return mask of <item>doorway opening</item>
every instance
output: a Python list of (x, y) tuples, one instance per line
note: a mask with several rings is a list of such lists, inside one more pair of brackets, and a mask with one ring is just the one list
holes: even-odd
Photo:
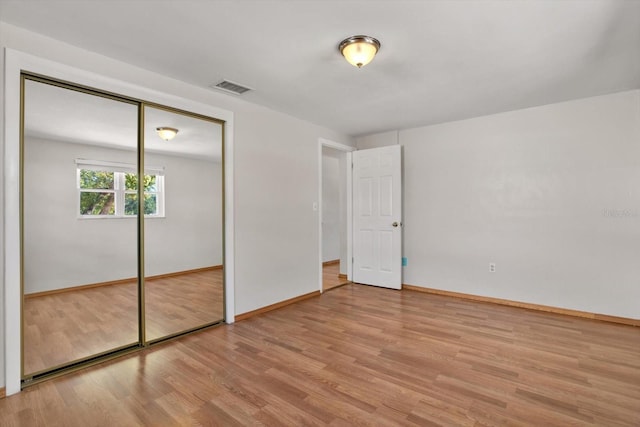
[(320, 212), (319, 216), (320, 222), (320, 291), (323, 292), (350, 282), (350, 232), (351, 187), (350, 183), (351, 173), (351, 152), (354, 148), (321, 139), (319, 146), (320, 172)]

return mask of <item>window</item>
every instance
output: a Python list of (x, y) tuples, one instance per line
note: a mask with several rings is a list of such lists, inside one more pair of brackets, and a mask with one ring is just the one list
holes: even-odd
[[(79, 206), (79, 215), (83, 218), (109, 218), (132, 217), (138, 215), (138, 180), (134, 165), (76, 159), (77, 169), (77, 183)], [(164, 174), (162, 168), (146, 168), (143, 181), (144, 189), (144, 215), (148, 217), (164, 217)]]

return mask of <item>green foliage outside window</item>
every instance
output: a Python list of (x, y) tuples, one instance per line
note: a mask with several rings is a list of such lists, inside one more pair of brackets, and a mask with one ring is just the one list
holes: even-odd
[[(80, 211), (81, 215), (113, 215), (115, 212), (115, 194), (112, 192), (80, 192)], [(82, 169), (80, 172), (80, 189), (95, 189), (114, 190), (114, 172), (97, 171)]]
[[(125, 195), (125, 209), (124, 211), (125, 215), (137, 215), (138, 211), (138, 197), (137, 193), (129, 193)], [(153, 215), (157, 214), (157, 198), (155, 194), (151, 194), (145, 193), (144, 198), (144, 211), (145, 215)]]
[(81, 192), (80, 197), (80, 211), (81, 215), (115, 215), (115, 197), (114, 193), (88, 192)]
[[(115, 188), (116, 172), (81, 169), (79, 174), (80, 182), (80, 214), (88, 216), (97, 215), (116, 215), (116, 193)], [(134, 216), (138, 214), (138, 181), (137, 174), (124, 173), (124, 208), (123, 212), (125, 216)], [(144, 215), (158, 215), (157, 196), (157, 176), (145, 174), (143, 179), (144, 191)], [(108, 190), (106, 191), (83, 191), (81, 190)]]
[[(127, 173), (125, 176), (125, 191), (137, 191), (138, 187), (138, 182), (136, 174), (131, 174)], [(156, 191), (156, 175), (144, 175), (144, 190), (145, 192), (149, 191), (152, 192)]]
[(89, 170), (85, 169), (81, 169), (80, 174), (80, 189), (114, 189), (114, 172), (98, 171)]
[[(144, 215), (153, 215), (157, 214), (157, 200), (156, 195), (147, 193), (156, 191), (156, 175), (146, 175), (145, 173), (143, 181), (144, 189), (145, 193), (144, 198)], [(138, 211), (138, 202), (137, 193), (127, 193), (125, 196), (125, 207), (124, 211), (125, 215), (137, 215)], [(125, 191), (138, 191), (138, 180), (136, 174), (125, 174)]]

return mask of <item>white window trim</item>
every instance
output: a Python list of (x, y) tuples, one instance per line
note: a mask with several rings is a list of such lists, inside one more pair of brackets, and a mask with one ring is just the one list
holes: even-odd
[[(132, 164), (115, 162), (85, 159), (75, 159), (76, 167), (76, 172), (77, 206), (76, 210), (78, 219), (111, 219), (136, 218), (138, 215), (128, 215), (124, 214), (125, 198), (125, 194), (137, 194), (137, 191), (127, 191), (125, 188), (125, 174), (130, 173), (137, 174), (137, 166)], [(116, 209), (114, 215), (84, 215), (80, 214), (80, 201), (82, 192), (114, 193)], [(80, 172), (82, 169), (106, 171), (114, 173), (114, 189), (80, 189)], [(156, 206), (158, 214), (144, 214), (145, 218), (165, 218), (164, 169), (164, 167), (148, 166), (145, 169), (145, 174), (154, 175), (157, 177), (156, 184), (156, 191), (145, 191), (146, 194), (156, 194)]]

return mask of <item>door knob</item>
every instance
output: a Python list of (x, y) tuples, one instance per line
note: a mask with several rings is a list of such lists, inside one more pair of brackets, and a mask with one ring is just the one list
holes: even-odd
[(398, 227), (399, 223), (397, 222), (393, 222), (392, 225), (394, 227)]

